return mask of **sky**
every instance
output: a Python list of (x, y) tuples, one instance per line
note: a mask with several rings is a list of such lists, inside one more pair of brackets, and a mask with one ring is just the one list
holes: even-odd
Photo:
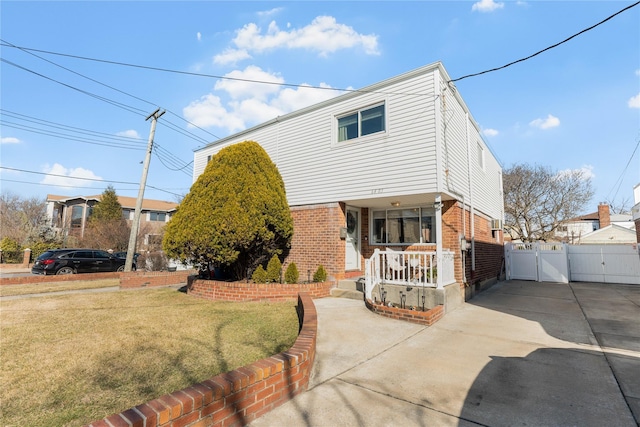
[[(631, 1), (248, 1), (96, 1), (40, 2), (3, 0), (0, 6), (0, 192), (29, 197), (96, 195), (113, 185), (118, 195), (137, 197), (152, 120), (147, 118), (159, 108), (164, 112), (157, 124), (144, 198), (178, 201), (191, 187), (193, 154), (195, 149), (241, 130), (342, 93), (339, 89), (358, 89), (440, 60), (453, 79), (497, 68), (529, 56), (583, 31), (635, 2)], [(566, 170), (581, 170), (591, 179), (596, 195), (582, 213), (595, 211), (599, 202), (633, 206), (633, 189), (640, 179), (640, 4), (554, 48), (500, 70), (461, 79), (455, 83), (491, 150), (505, 169), (517, 164), (541, 165), (559, 173)]]

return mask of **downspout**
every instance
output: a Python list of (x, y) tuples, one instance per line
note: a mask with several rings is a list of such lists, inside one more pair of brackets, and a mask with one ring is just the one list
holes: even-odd
[[(442, 146), (443, 142), (442, 133), (442, 102), (443, 92), (441, 84), (440, 72), (437, 68), (433, 73), (434, 83), (434, 87), (439, 88), (439, 93), (434, 101), (435, 125), (436, 168), (436, 195), (434, 200), (436, 227), (436, 265), (442, 265), (442, 228), (441, 193), (443, 189), (442, 165)], [(436, 279), (437, 284), (437, 288), (442, 288), (442, 275), (438, 275)]]
[(473, 195), (472, 177), (471, 156), (471, 144), (469, 128), (469, 113), (465, 112), (466, 124), (467, 152), (468, 176), (468, 184), (470, 215), (470, 232), (471, 254), (471, 283), (473, 283), (475, 272), (475, 230), (474, 221), (475, 215)]

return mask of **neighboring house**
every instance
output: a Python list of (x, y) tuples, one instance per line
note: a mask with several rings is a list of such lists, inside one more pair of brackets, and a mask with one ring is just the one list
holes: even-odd
[(635, 224), (636, 236), (637, 243), (640, 243), (640, 184), (637, 184), (634, 188), (634, 202), (635, 204), (632, 209), (632, 218)]
[(295, 262), (304, 280), (322, 263), (333, 280), (364, 275), (365, 261), (374, 255), (374, 250), (433, 251), (444, 268), (438, 268), (438, 287), (444, 286), (446, 264), (450, 259), (451, 277), (461, 288), (499, 276), (503, 255), (502, 221), (503, 217), (502, 168), (481, 135), (481, 131), (441, 63), (435, 63), (282, 116), (214, 142), (196, 151), (194, 155), (194, 182), (204, 170), (211, 157), (224, 147), (247, 140), (255, 141), (263, 147), (277, 166), (283, 178), (294, 223), (294, 233), (290, 253), (283, 264)]
[(584, 237), (600, 229), (613, 225), (631, 230), (635, 230), (635, 225), (631, 214), (611, 214), (609, 205), (605, 203), (599, 203), (597, 211), (571, 219), (562, 223), (556, 231), (556, 237), (571, 244), (580, 244)]
[[(71, 196), (47, 195), (47, 215), (51, 223), (52, 228), (59, 234), (63, 236), (70, 236), (83, 237), (86, 224), (94, 206), (100, 201), (102, 195), (86, 196)], [(138, 243), (140, 247), (157, 247), (161, 242), (161, 228), (167, 223), (179, 204), (175, 203), (157, 200), (143, 199), (139, 230), (144, 234), (144, 240)], [(133, 220), (137, 198), (118, 196), (118, 200), (122, 207), (123, 217), (129, 221)]]
[(599, 245), (614, 244), (636, 244), (637, 242), (635, 229), (629, 228), (614, 224), (612, 224), (584, 235), (575, 243), (580, 245), (595, 244)]

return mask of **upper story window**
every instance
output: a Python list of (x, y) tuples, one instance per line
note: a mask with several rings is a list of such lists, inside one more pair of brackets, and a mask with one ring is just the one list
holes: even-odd
[(153, 212), (153, 211), (149, 213), (149, 220), (152, 221), (158, 221), (165, 222), (166, 220), (166, 213), (162, 212)]
[(132, 214), (134, 211), (135, 210), (127, 209), (122, 209), (123, 218), (127, 220), (133, 219), (132, 218)]
[(379, 132), (385, 131), (385, 103), (372, 107), (360, 110), (338, 118), (338, 141), (340, 142), (357, 138)]

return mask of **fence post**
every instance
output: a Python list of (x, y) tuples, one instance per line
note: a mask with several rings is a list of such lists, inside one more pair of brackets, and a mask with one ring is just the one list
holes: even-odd
[(26, 248), (25, 250), (24, 248), (23, 261), (23, 265), (27, 267), (29, 266), (31, 259), (31, 252), (32, 252), (30, 248)]

